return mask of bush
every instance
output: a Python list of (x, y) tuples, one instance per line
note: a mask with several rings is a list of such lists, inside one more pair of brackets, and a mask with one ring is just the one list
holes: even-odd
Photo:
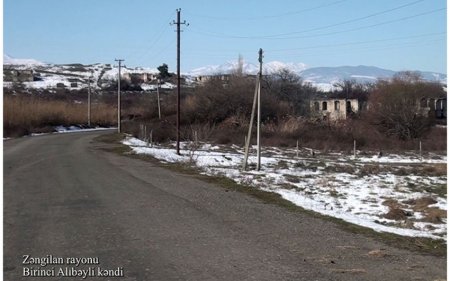
[(409, 140), (423, 137), (429, 131), (433, 124), (434, 119), (423, 114), (420, 110), (420, 102), (422, 98), (446, 96), (442, 87), (439, 83), (424, 82), (416, 75), (409, 73), (404, 73), (396, 77), (391, 81), (379, 81), (370, 95), (369, 100), (369, 109), (367, 113), (368, 120), (377, 127), (378, 130), (388, 136), (395, 136), (402, 140)]

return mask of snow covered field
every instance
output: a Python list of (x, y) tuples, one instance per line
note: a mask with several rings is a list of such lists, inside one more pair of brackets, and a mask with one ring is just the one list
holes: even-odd
[(127, 137), (122, 143), (131, 147), (134, 152), (140, 154), (147, 154), (165, 162), (182, 162), (200, 167), (204, 174), (229, 177), (238, 183), (253, 186), (263, 190), (278, 193), (284, 198), (303, 208), (334, 217), (381, 232), (388, 232), (406, 236), (423, 237), (446, 240), (447, 221), (446, 216), (447, 205), (446, 194), (446, 156), (427, 154), (422, 160), (412, 154), (404, 156), (398, 155), (388, 155), (381, 157), (356, 156), (333, 153), (311, 157), (307, 149), (300, 150), (298, 157), (296, 149), (282, 149), (271, 147), (265, 147), (261, 158), (262, 168), (260, 172), (255, 170), (256, 156), (249, 156), (249, 169), (242, 172), (243, 147), (203, 144), (181, 143), (181, 156), (177, 155), (173, 145), (169, 147), (157, 145), (150, 146), (145, 142), (135, 138)]

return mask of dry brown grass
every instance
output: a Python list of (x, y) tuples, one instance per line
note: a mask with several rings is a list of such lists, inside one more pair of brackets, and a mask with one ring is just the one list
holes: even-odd
[(387, 199), (381, 204), (389, 207), (389, 212), (384, 215), (384, 219), (385, 218), (393, 220), (405, 220), (408, 216), (412, 215), (401, 208), (403, 208), (407, 207), (396, 200), (394, 199)]
[[(429, 165), (425, 166), (422, 170), (422, 174), (430, 176), (443, 176), (447, 175), (447, 164), (442, 163), (444, 164), (437, 164)], [(414, 173), (418, 174), (415, 170)]]
[(416, 199), (412, 199), (404, 201), (404, 203), (411, 205), (413, 205), (413, 210), (417, 212), (426, 210), (427, 209), (429, 205), (437, 203), (437, 201), (431, 197), (426, 196), (428, 197), (423, 197)]
[(396, 199), (388, 199), (384, 201), (383, 200), (382, 205), (387, 206), (392, 209), (395, 209), (406, 208), (407, 206), (398, 202)]
[[(428, 196), (404, 201), (402, 202), (412, 206), (412, 209), (416, 212), (422, 212), (424, 216), (421, 220), (422, 221), (434, 223), (442, 223), (442, 219), (447, 217), (447, 213), (446, 210), (443, 210), (436, 207), (428, 207), (438, 202), (434, 198)], [(404, 205), (399, 204), (402, 208)]]
[[(8, 137), (15, 137), (35, 132), (41, 132), (44, 128), (47, 132), (51, 126), (64, 125), (76, 125), (87, 124), (87, 105), (68, 101), (54, 100), (46, 100), (41, 98), (30, 96), (4, 96), (4, 135)], [(91, 125), (97, 125), (106, 126), (115, 124), (116, 111), (113, 107), (102, 104), (92, 104)]]
[(427, 208), (425, 211), (425, 217), (423, 220), (427, 222), (437, 223), (441, 223), (443, 222), (442, 218), (447, 218), (447, 211), (434, 207), (430, 208)]

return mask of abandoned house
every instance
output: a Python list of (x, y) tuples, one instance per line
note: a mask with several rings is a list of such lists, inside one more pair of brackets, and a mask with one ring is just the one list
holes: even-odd
[(203, 75), (195, 77), (195, 82), (202, 84), (206, 83), (207, 81), (216, 80), (223, 81), (221, 82), (227, 83), (230, 79), (231, 75), (229, 74), (222, 74), (218, 75)]
[(423, 98), (420, 100), (419, 107), (419, 111), (423, 116), (427, 116), (434, 117), (438, 119), (445, 119), (446, 117), (446, 110), (447, 104), (446, 106), (447, 101), (446, 97), (443, 97), (439, 98)]
[(357, 99), (317, 99), (311, 101), (310, 104), (311, 114), (313, 117), (317, 117), (323, 120), (328, 120), (333, 121), (340, 120), (344, 120), (353, 114), (357, 113), (359, 110), (359, 103)]
[(198, 84), (202, 85), (209, 81), (220, 81), (225, 85), (229, 83), (232, 77), (241, 77), (247, 79), (256, 79), (256, 75), (248, 74), (241, 75), (235, 74), (217, 74), (215, 75), (202, 75), (194, 77), (194, 82), (198, 83)]
[(78, 83), (80, 82), (82, 82), (78, 79), (69, 78), (68, 80), (70, 84), (71, 89), (72, 88), (76, 88), (78, 87)]
[(157, 79), (157, 74), (149, 73), (123, 73), (122, 75), (122, 79), (126, 81), (130, 82), (133, 84), (140, 84), (149, 82)]
[(4, 81), (7, 82), (30, 82), (34, 81), (33, 70), (18, 70), (4, 67)]

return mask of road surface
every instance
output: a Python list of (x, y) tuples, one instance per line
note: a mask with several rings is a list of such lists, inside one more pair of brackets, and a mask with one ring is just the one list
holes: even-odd
[[(279, 206), (264, 203), (246, 194), (230, 191), (187, 175), (181, 174), (159, 167), (155, 164), (105, 151), (101, 149), (104, 144), (92, 140), (97, 136), (112, 132), (92, 132), (47, 135), (4, 141), (4, 280), (82, 280), (82, 277), (22, 277), (28, 274), (59, 274), (60, 269), (66, 274), (86, 274), (88, 280), (317, 280), (444, 280), (446, 275), (446, 258), (429, 256), (390, 247), (367, 237), (346, 232), (331, 222), (299, 213), (292, 213)], [(79, 267), (70, 262), (85, 257)], [(105, 272), (119, 277), (98, 277)], [(46, 267), (34, 263), (47, 262)]]

